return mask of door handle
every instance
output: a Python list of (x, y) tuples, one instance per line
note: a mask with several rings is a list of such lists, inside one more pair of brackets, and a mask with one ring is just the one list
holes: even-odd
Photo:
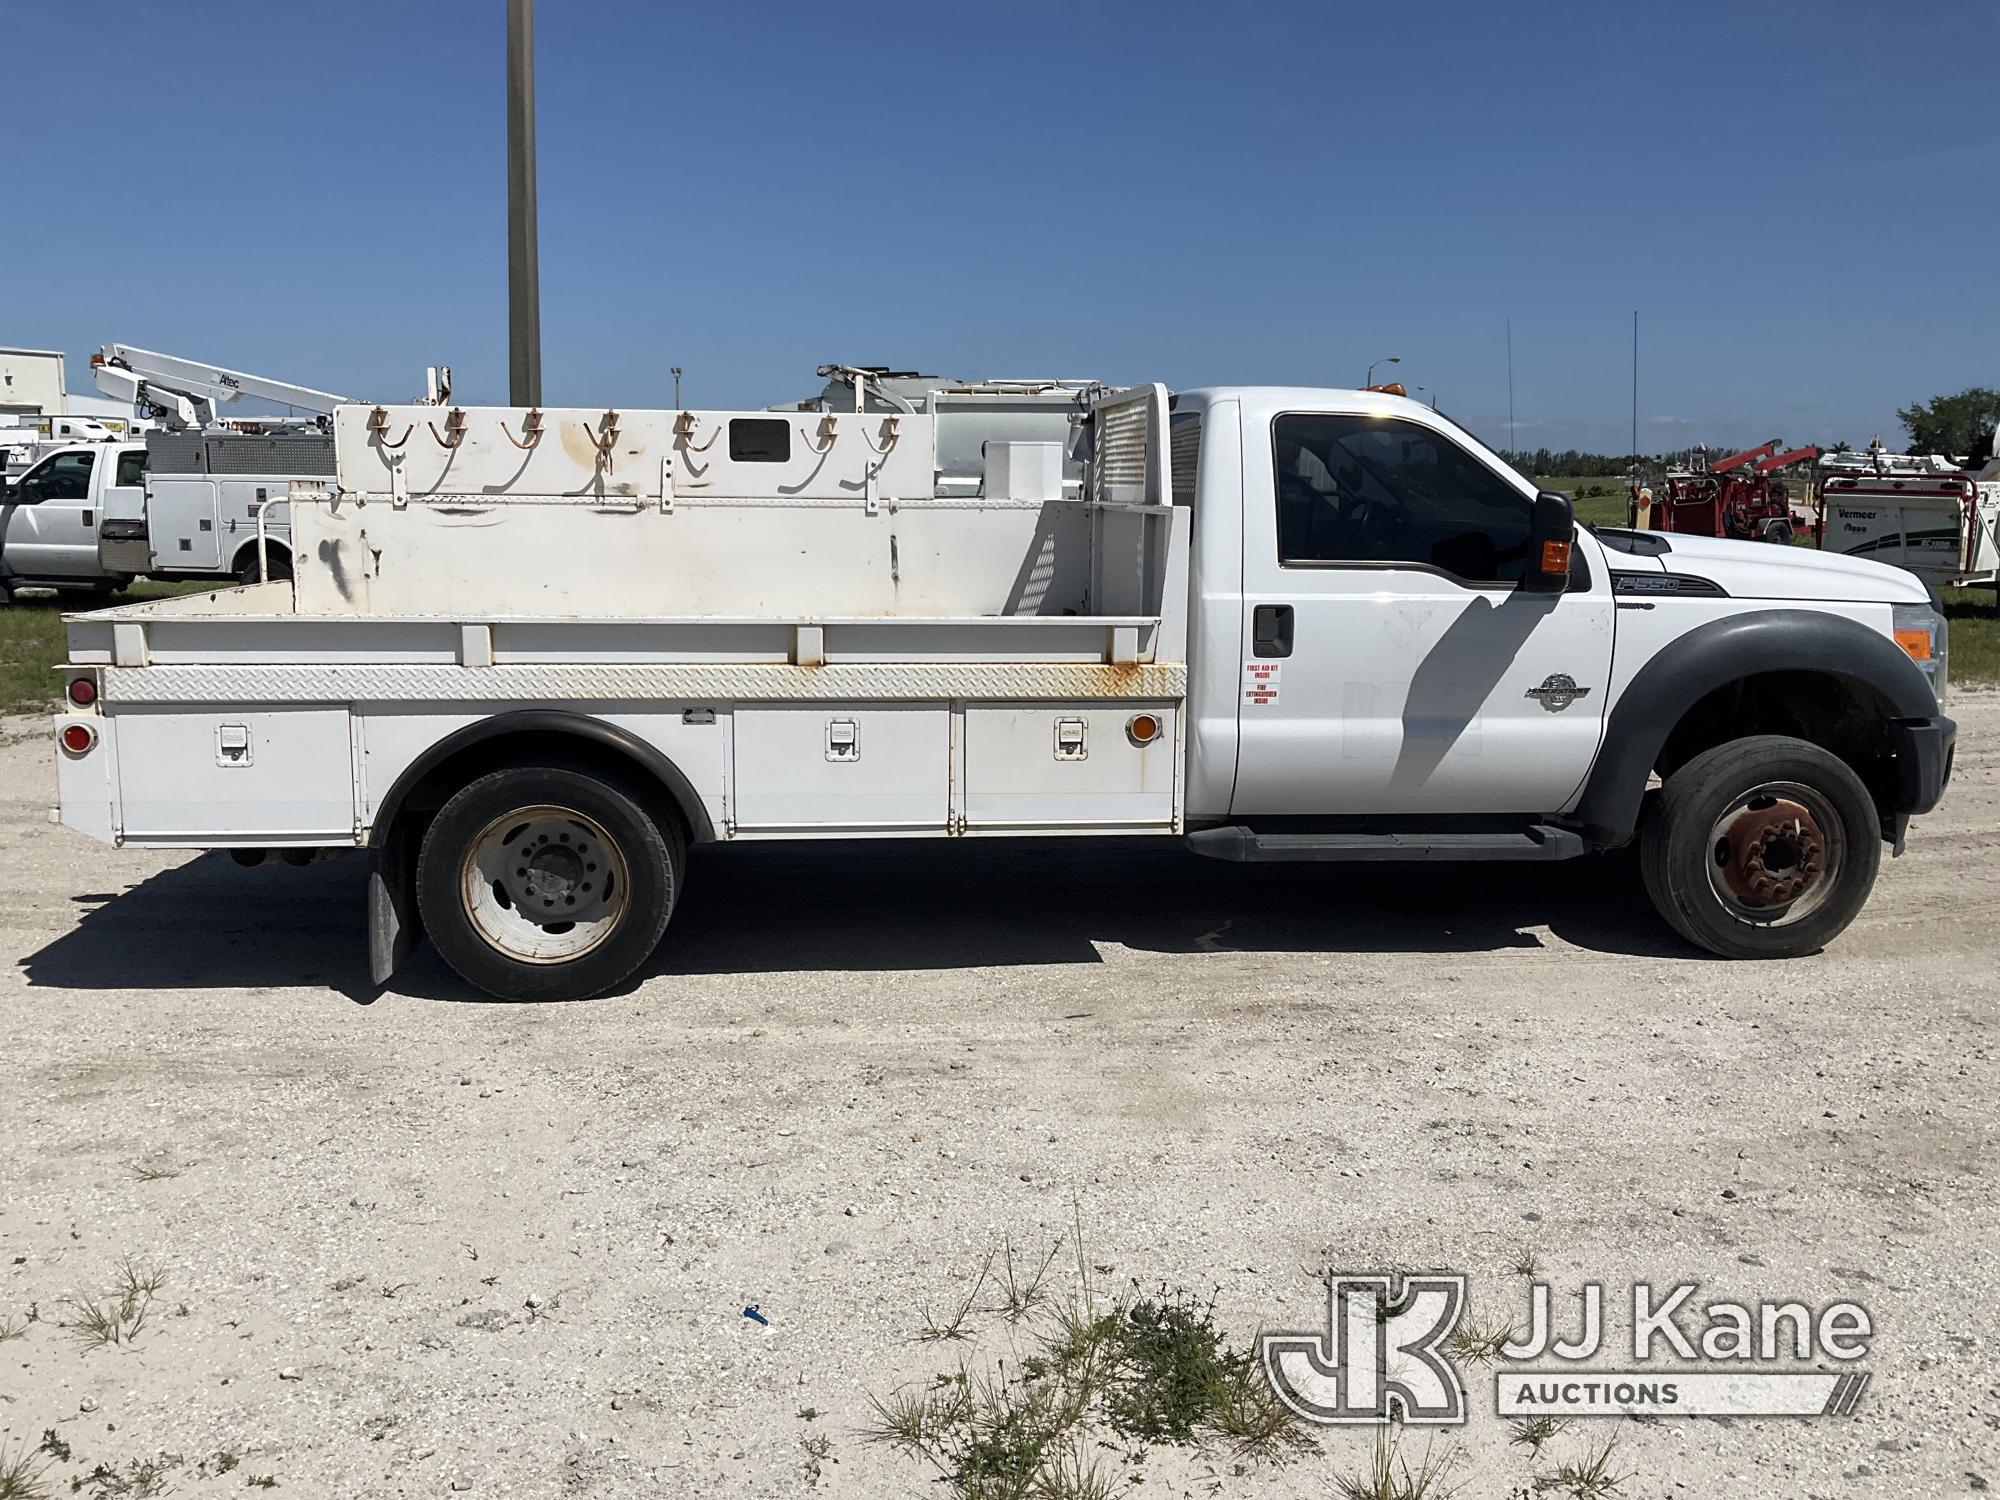
[(94, 511), (86, 509), (81, 512), (81, 523), (84, 528), (91, 528), (93, 525)]
[(1287, 658), (1292, 653), (1294, 634), (1294, 610), (1291, 605), (1256, 605), (1253, 611), (1253, 655), (1260, 658)]

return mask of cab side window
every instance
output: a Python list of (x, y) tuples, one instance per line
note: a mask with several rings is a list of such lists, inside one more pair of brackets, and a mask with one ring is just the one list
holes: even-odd
[(1273, 424), (1280, 562), (1289, 566), (1414, 564), (1436, 569), (1470, 583), (1517, 583), (1527, 570), (1531, 500), (1442, 434), (1414, 422), (1363, 415), (1293, 414), (1279, 417)]
[(147, 467), (147, 453), (142, 450), (134, 450), (119, 454), (117, 461), (115, 484), (121, 487), (136, 487), (144, 484)]
[(91, 475), (97, 455), (89, 452), (65, 452), (53, 456), (32, 475), (38, 481), (34, 486), (34, 495), (41, 500), (88, 499)]

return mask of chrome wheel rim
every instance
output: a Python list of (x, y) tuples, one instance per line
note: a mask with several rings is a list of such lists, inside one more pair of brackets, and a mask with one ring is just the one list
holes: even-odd
[(522, 963), (551, 964), (571, 961), (601, 946), (619, 927), (629, 904), (629, 872), (622, 851), (597, 822), (576, 810), (552, 805), (538, 805), (510, 811), (490, 821), (469, 844), (462, 866), (460, 888), (464, 914), (482, 940), (497, 951)]
[(1830, 802), (1818, 791), (1799, 783), (1773, 782), (1760, 785), (1735, 798), (1713, 823), (1707, 848), (1710, 889), (1736, 919), (1757, 926), (1783, 926), (1802, 920), (1823, 904), (1838, 882), (1847, 859), (1844, 825)]

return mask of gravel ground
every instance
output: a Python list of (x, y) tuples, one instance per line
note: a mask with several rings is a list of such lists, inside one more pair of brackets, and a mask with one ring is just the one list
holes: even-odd
[[(0, 759), (6, 1149), (0, 1172), (0, 1332), (39, 1314), (0, 1346), (0, 1465), (51, 1429), (69, 1450), (48, 1485), (167, 1454), (174, 1494), (239, 1493), (255, 1477), (302, 1495), (937, 1495), (923, 1467), (861, 1440), (870, 1394), (1007, 1351), (1001, 1319), (976, 1311), (968, 1342), (917, 1342), (926, 1307), (943, 1309), (1001, 1240), (1041, 1247), (1078, 1222), (1099, 1286), (1211, 1289), (1231, 1336), (1324, 1323), (1315, 1267), (1462, 1269), (1482, 1317), (1521, 1317), (1524, 1252), (1557, 1287), (1699, 1278), (1707, 1294), (1865, 1303), (1877, 1321), (1868, 1394), (1850, 1419), (1613, 1422), (1626, 1496), (1961, 1494), (2000, 1482), (1993, 1106), (2000, 695), (1963, 695), (1957, 781), (1831, 952), (1787, 965), (1725, 965), (1682, 949), (1644, 906), (1630, 859), (1481, 872), (1230, 868), (1157, 847), (1013, 843), (713, 851), (699, 858), (665, 950), (635, 990), (597, 1002), (531, 1007), (479, 1002), (426, 952), (380, 997), (366, 988), (359, 861), (244, 871), (221, 857), (113, 851), (46, 823), (54, 780), (43, 726), (6, 720)], [(1155, 1451), (1143, 1493), (1322, 1496), (1365, 1465), (1373, 1435), (1346, 1429), (1284, 1464), (1217, 1451)], [(1473, 1419), (1450, 1441), (1462, 1494), (1503, 1497), (1530, 1483), (1531, 1464), (1494, 1415), (1491, 1372), (1472, 1370)], [(132, 1345), (85, 1350), (60, 1299), (113, 1286), (125, 1259), (166, 1276)]]

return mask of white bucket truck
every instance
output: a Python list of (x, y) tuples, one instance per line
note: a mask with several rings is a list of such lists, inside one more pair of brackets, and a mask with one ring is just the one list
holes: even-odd
[(1475, 438), (1426, 406), (1388, 394), (1326, 389), (1039, 386), (1026, 423), (971, 446), (977, 386), (881, 398), (875, 372), (833, 369), (851, 396), (766, 412), (342, 406), (335, 415), (336, 482), (292, 492), (295, 578), (73, 617), (57, 741), (62, 821), (117, 845), (369, 851), (372, 968), (383, 982), (421, 930), (471, 983), (504, 997), (570, 997), (618, 986), (654, 951), (684, 884), (691, 844), (814, 838), (1175, 835), (1230, 860), (1554, 860), (1641, 840), (1645, 882), (1665, 918), (1690, 941), (1731, 957), (1815, 951), (1851, 921), (1910, 816), (1935, 806), (1950, 774), (1944, 624), (1915, 578), (1873, 563), (1763, 545), (1574, 527), (1567, 498), (1538, 492)]

